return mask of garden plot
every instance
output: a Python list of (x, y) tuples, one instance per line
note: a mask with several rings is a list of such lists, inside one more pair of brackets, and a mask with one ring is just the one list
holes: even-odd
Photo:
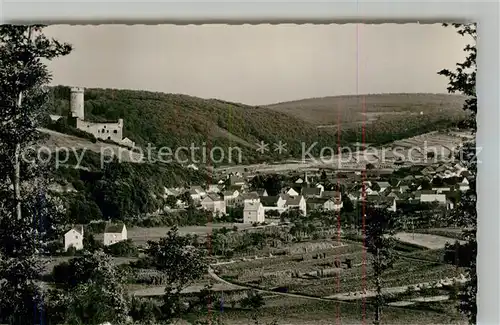
[(283, 249), (285, 251), (289, 253), (287, 254), (297, 254), (314, 252), (320, 250), (326, 250), (335, 248), (339, 246), (343, 246), (343, 244), (341, 244), (330, 242), (306, 242), (302, 243), (295, 243)]
[[(368, 289), (373, 287), (374, 279), (369, 264), (362, 268), (363, 255), (361, 251), (347, 255), (356, 261), (350, 269), (345, 268), (337, 269), (316, 263), (306, 261), (298, 263), (279, 263), (264, 267), (264, 270), (257, 268), (252, 269), (252, 265), (246, 265), (246, 269), (237, 278), (237, 283), (247, 283), (271, 290), (277, 288), (286, 288), (288, 292), (314, 296), (329, 296), (333, 294), (360, 291), (365, 285)], [(384, 286), (391, 287), (396, 287), (431, 281), (438, 281), (445, 278), (458, 276), (464, 271), (451, 265), (442, 265), (424, 261), (420, 262), (412, 260), (399, 259), (392, 268), (384, 273)], [(274, 267), (274, 273), (269, 271)]]
[(330, 255), (325, 258), (315, 259), (306, 258), (301, 262), (301, 258), (289, 259), (285, 260), (281, 259), (274, 259), (268, 260), (258, 266), (254, 264), (246, 264), (245, 268), (241, 268), (221, 271), (221, 274), (238, 278), (238, 282), (250, 282), (259, 283), (264, 282), (277, 283), (283, 279), (287, 280), (294, 278), (299, 278), (305, 276), (310, 273), (320, 271), (324, 269), (331, 269), (335, 268), (335, 260), (343, 261), (347, 258), (353, 259), (359, 264), (362, 259), (362, 254), (358, 253), (355, 257), (353, 254), (339, 255)]
[[(236, 261), (230, 264), (218, 265), (217, 268), (223, 274), (236, 276), (240, 279), (247, 277), (261, 276), (265, 273), (281, 272), (285, 270), (296, 271), (318, 264), (332, 262), (337, 258), (341, 259), (353, 253), (361, 252), (360, 247), (355, 245), (345, 245), (340, 247), (311, 251), (302, 254), (282, 255), (269, 258), (246, 259), (242, 261)], [(317, 255), (325, 254), (325, 258), (318, 258)]]
[[(279, 325), (331, 325), (335, 324), (350, 325), (371, 324), (374, 312), (372, 305), (366, 304), (361, 301), (354, 301), (350, 303), (340, 303), (336, 301), (319, 301), (302, 298), (277, 296), (265, 300), (266, 304), (258, 310), (259, 321), (269, 324), (277, 319)], [(466, 324), (456, 310), (450, 306), (433, 306), (433, 308), (419, 308), (405, 309), (386, 306), (383, 310), (383, 324), (452, 324), (459, 325)], [(252, 324), (252, 311), (233, 310), (228, 303), (219, 315), (226, 323), (234, 325), (245, 325)], [(202, 315), (200, 320), (206, 320), (206, 315)], [(213, 313), (219, 312), (218, 308)]]
[[(433, 302), (447, 300), (449, 297), (450, 290), (457, 285), (462, 285), (467, 281), (465, 277), (461, 272), (459, 274), (451, 278), (448, 277), (432, 281), (424, 281), (414, 282), (399, 286), (392, 287), (388, 285), (382, 289), (382, 294), (386, 296), (389, 300), (395, 301), (402, 300), (407, 300), (415, 302)], [(373, 289), (366, 289), (368, 290), (363, 290), (337, 294), (327, 297), (328, 298), (347, 300), (354, 300), (362, 298), (370, 298), (376, 296), (376, 291)]]
[[(316, 287), (319, 279), (325, 280), (327, 278), (338, 279), (341, 273), (350, 271), (344, 263), (341, 263), (340, 268), (335, 265), (335, 261), (344, 262), (346, 258), (352, 259), (352, 268), (359, 268), (363, 259), (363, 254), (359, 247), (351, 246), (358, 251), (354, 253), (336, 254), (330, 255), (325, 258), (315, 259), (307, 257), (302, 261), (295, 260), (288, 258), (276, 258), (271, 260), (267, 260), (267, 263), (258, 263), (259, 261), (251, 261), (254, 263), (234, 263), (230, 265), (225, 265), (220, 269), (219, 274), (223, 277), (231, 281), (236, 281), (237, 283), (255, 285), (270, 290), (277, 288), (284, 287), (295, 293), (304, 293), (310, 295), (319, 296), (333, 293), (331, 286), (321, 287)], [(336, 283), (337, 280), (330, 281)]]
[[(295, 279), (288, 286), (290, 292), (297, 292), (309, 295), (329, 296), (334, 294), (363, 291), (363, 288), (370, 289), (374, 288), (374, 278), (368, 264), (365, 270), (360, 267), (344, 270), (340, 272), (336, 276), (311, 280)], [(441, 279), (457, 277), (465, 271), (450, 265), (431, 265), (427, 263), (421, 263), (413, 261), (406, 261), (396, 264), (393, 269), (384, 273), (383, 280), (385, 287), (396, 287), (412, 285), (425, 282), (437, 282)]]

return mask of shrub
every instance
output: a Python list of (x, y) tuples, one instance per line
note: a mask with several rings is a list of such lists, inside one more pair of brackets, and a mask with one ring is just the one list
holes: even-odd
[(81, 138), (87, 139), (94, 143), (98, 142), (97, 141), (96, 137), (92, 134), (81, 130), (76, 128), (77, 127), (72, 126), (68, 123), (68, 119), (64, 117), (63, 117), (56, 121), (57, 122), (52, 123), (47, 126), (51, 130), (66, 134), (75, 136)]
[(134, 257), (138, 256), (138, 250), (137, 248), (131, 239), (126, 239), (128, 240), (118, 242), (105, 248), (105, 252), (110, 255), (117, 257)]

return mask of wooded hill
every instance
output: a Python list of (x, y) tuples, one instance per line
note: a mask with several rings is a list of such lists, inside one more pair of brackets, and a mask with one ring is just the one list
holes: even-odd
[[(123, 117), (125, 123), (124, 136), (134, 140), (138, 146), (145, 146), (149, 143), (157, 147), (167, 146), (173, 150), (181, 146), (203, 146), (207, 148), (219, 146), (227, 152), (229, 147), (240, 147), (243, 153), (243, 163), (277, 160), (289, 157), (300, 157), (303, 143), (308, 147), (317, 141), (316, 148), (345, 146), (362, 141), (363, 118), (365, 122), (365, 142), (373, 144), (381, 144), (427, 132), (448, 127), (465, 117), (465, 113), (461, 109), (464, 98), (451, 95), (417, 94), (413, 95), (402, 94), (372, 95), (364, 97), (348, 96), (332, 97), (277, 104), (266, 107), (256, 107), (214, 99), (203, 99), (186, 95), (142, 91), (107, 89), (85, 89), (85, 115), (87, 120), (96, 121), (116, 120)], [(52, 95), (52, 113), (62, 115), (68, 114), (70, 93), (67, 86), (55, 86)], [(256, 152), (256, 144), (263, 140), (267, 143), (275, 143), (281, 141), (287, 144), (285, 153), (278, 157), (272, 146), (266, 156)], [(341, 123), (341, 132), (338, 136), (334, 125), (339, 119)], [(379, 115), (362, 115), (361, 112), (374, 113)]]

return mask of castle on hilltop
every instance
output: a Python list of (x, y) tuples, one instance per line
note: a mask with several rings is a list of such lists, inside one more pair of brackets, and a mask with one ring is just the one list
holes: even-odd
[(108, 122), (102, 123), (85, 121), (84, 102), (84, 87), (72, 87), (70, 91), (70, 119), (73, 125), (78, 129), (93, 134), (97, 139), (108, 140), (130, 147), (134, 147), (136, 143), (127, 138), (123, 138), (123, 125), (124, 127), (123, 119), (120, 119), (116, 122)]

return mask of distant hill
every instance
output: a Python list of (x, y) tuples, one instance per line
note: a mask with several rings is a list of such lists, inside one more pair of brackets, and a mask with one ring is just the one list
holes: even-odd
[[(326, 146), (335, 148), (339, 145), (345, 146), (362, 140), (362, 128), (359, 122), (363, 120), (361, 101), (356, 96), (329, 97), (277, 104), (264, 107), (256, 107), (214, 99), (205, 99), (184, 95), (142, 91), (107, 89), (85, 89), (85, 114), (87, 120), (98, 121), (124, 119), (124, 137), (130, 138), (140, 146), (145, 146), (149, 143), (157, 147), (166, 146), (173, 149), (183, 146), (204, 146), (209, 150), (215, 146), (223, 147), (227, 155), (228, 147), (239, 147), (243, 153), (243, 163), (276, 160), (292, 156), (301, 157), (303, 142), (307, 148), (314, 143), (318, 143), (312, 153), (318, 154), (320, 148)], [(368, 123), (365, 132), (365, 142), (381, 144), (442, 128), (448, 127), (465, 116), (460, 107), (464, 99), (457, 96), (425, 94), (366, 95), (366, 119), (373, 123)], [(53, 88), (53, 98), (52, 113), (64, 115), (68, 112), (70, 95), (68, 87), (58, 86)], [(256, 144), (261, 141), (271, 144), (266, 155), (256, 153)], [(272, 145), (280, 140), (287, 144), (286, 153), (279, 156)], [(342, 132), (338, 136), (335, 128), (330, 126), (337, 123), (339, 112), (341, 116)]]
[(421, 116), (431, 116), (434, 121), (447, 117), (451, 119), (467, 117), (462, 108), (466, 97), (461, 95), (420, 93), (409, 94), (403, 93), (394, 94), (378, 94), (337, 96), (318, 98), (313, 98), (267, 105), (269, 109), (294, 116), (307, 122), (323, 127), (336, 125), (340, 122), (342, 128), (351, 127), (360, 123), (387, 122), (403, 121), (415, 119)]

